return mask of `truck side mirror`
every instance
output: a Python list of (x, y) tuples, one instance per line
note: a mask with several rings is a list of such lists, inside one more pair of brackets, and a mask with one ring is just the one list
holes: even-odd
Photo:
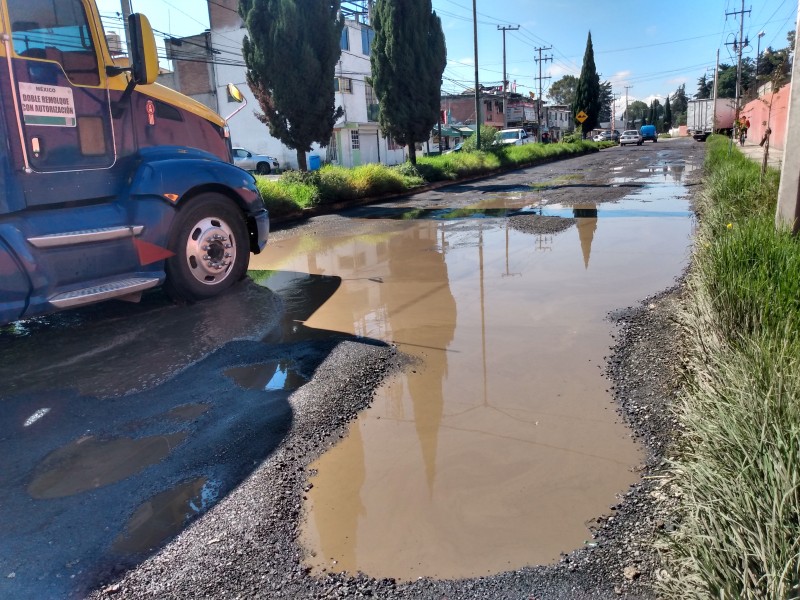
[(153, 31), (146, 16), (137, 13), (129, 16), (128, 24), (131, 38), (130, 52), (131, 58), (132, 78), (136, 85), (145, 85), (155, 82), (159, 73), (158, 59)]
[(245, 101), (245, 99), (242, 93), (235, 84), (231, 83), (227, 83), (227, 90), (228, 98), (230, 102), (234, 102), (241, 103)]

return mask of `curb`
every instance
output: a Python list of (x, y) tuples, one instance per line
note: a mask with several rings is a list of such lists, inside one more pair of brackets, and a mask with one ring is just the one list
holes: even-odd
[(566, 156), (548, 158), (530, 163), (507, 168), (499, 168), (476, 175), (453, 180), (438, 181), (400, 192), (394, 192), (376, 196), (369, 196), (352, 200), (320, 205), (297, 212), (270, 218), (270, 225), (280, 225), (289, 224), (305, 220), (317, 216), (332, 214), (350, 208), (388, 201), (393, 199), (410, 196), (446, 187), (475, 181), (506, 173), (587, 155), (601, 151), (601, 149), (593, 149)]

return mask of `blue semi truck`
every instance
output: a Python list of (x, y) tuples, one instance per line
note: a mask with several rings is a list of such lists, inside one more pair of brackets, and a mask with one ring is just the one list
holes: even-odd
[(131, 60), (120, 63), (111, 57), (94, 0), (0, 0), (0, 63), (0, 322), (4, 323), (113, 298), (136, 300), (144, 290), (161, 285), (176, 300), (193, 302), (215, 296), (246, 275), (250, 253), (260, 253), (268, 240), (269, 218), (252, 175), (231, 164), (230, 142), (225, 121), (207, 107), (154, 82), (159, 71), (154, 37), (146, 17), (135, 14), (129, 18)]

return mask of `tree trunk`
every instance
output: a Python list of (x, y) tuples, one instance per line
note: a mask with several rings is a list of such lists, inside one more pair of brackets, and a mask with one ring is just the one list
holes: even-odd
[(296, 152), (298, 167), (299, 171), (307, 171), (308, 169), (307, 167), (306, 152), (298, 149)]
[(416, 147), (415, 143), (412, 143), (408, 145), (409, 153), (409, 158), (410, 162), (414, 165), (416, 165)]

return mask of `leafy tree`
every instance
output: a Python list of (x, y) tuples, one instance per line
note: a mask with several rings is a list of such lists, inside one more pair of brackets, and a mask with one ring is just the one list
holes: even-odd
[(668, 95), (665, 102), (662, 130), (667, 133), (672, 125), (672, 112), (670, 104), (670, 99)]
[(588, 116), (583, 125), (583, 132), (590, 131), (598, 126), (601, 106), (601, 98), (600, 81), (595, 66), (591, 32), (589, 32), (580, 76), (576, 87), (575, 102), (572, 108), (573, 117), (582, 111)]
[(694, 98), (699, 99), (704, 99), (711, 98), (713, 91), (713, 79), (709, 80), (704, 73), (698, 80), (697, 84), (698, 86), (697, 92), (695, 93)]
[(649, 108), (646, 103), (638, 100), (635, 100), (629, 104), (626, 113), (626, 128), (632, 128), (636, 127), (636, 122), (643, 124), (646, 119)]
[(446, 63), (446, 47), (440, 19), (432, 9), (431, 0), (377, 0), (372, 15), (375, 37), (371, 52), (372, 82), (379, 105), (379, 124), (384, 135), (390, 135), (400, 143), (409, 146), (409, 158), (412, 164), (416, 164), (416, 154), (415, 143), (427, 140), (433, 126), (439, 119), (441, 79)]
[(295, 149), (299, 168), (306, 171), (306, 152), (310, 151), (312, 142), (326, 144), (330, 140), (335, 122), (342, 114), (342, 108), (335, 108), (335, 95), (333, 84), (336, 64), (340, 56), (340, 39), (344, 21), (339, 14), (340, 0), (315, 0), (298, 3), (293, 0), (240, 0), (239, 12), (247, 28), (243, 43), (243, 55), (247, 68), (246, 79), (263, 112), (255, 115), (268, 126), (271, 134), (289, 147)]
[(685, 90), (685, 84), (681, 84), (677, 89), (671, 98), (672, 102), (671, 106), (673, 115), (673, 125), (677, 126), (686, 124), (686, 117), (688, 106), (688, 99)]
[(564, 75), (562, 78), (551, 84), (546, 96), (555, 104), (573, 106), (578, 79), (572, 75)]

